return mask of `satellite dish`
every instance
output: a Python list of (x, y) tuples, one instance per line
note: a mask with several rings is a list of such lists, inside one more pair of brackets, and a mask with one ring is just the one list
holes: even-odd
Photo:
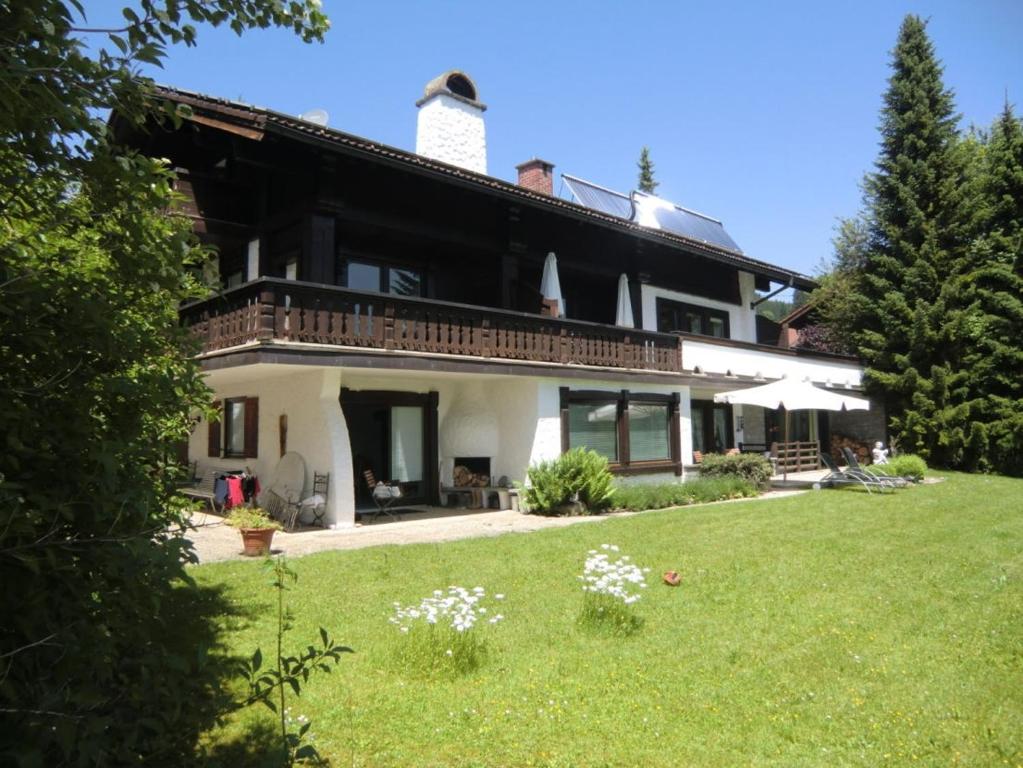
[(325, 110), (318, 108), (302, 113), (299, 117), (303, 120), (321, 126), (326, 126), (329, 119), (329, 115)]

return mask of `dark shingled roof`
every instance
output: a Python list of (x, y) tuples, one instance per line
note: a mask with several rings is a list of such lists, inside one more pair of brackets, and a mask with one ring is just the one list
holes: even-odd
[(256, 138), (267, 132), (354, 155), (371, 158), (491, 193), (597, 223), (647, 239), (683, 248), (687, 251), (780, 282), (791, 282), (796, 288), (811, 289), (816, 285), (812, 278), (785, 268), (760, 261), (730, 250), (664, 230), (654, 230), (573, 202), (535, 192), (512, 183), (445, 163), (262, 107), (167, 86), (155, 86), (155, 96), (193, 108), (193, 121)]

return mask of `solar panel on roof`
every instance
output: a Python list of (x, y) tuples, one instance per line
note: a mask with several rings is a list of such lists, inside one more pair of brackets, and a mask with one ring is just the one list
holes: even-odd
[(654, 228), (672, 232), (699, 241), (715, 245), (742, 254), (741, 249), (728, 234), (720, 221), (653, 196), (638, 192), (634, 193), (635, 205), (629, 196), (563, 173), (563, 179), (577, 202), (588, 208)]
[[(680, 207), (669, 202), (656, 199), (657, 204), (650, 206), (650, 213), (659, 228), (694, 239), (716, 245), (737, 252), (742, 253), (740, 248), (725, 230), (721, 222), (710, 217)], [(636, 192), (636, 198), (641, 206), (647, 200), (653, 202), (655, 200)]]
[(633, 206), (628, 196), (599, 186), (563, 173), (563, 179), (578, 203), (586, 207), (628, 220), (632, 220)]

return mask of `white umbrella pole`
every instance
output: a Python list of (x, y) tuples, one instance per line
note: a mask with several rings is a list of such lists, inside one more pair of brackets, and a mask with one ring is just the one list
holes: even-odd
[(784, 409), (785, 416), (784, 437), (785, 453), (786, 451), (785, 461), (783, 468), (783, 485), (787, 483), (787, 457), (789, 438), (789, 410), (786, 406)]

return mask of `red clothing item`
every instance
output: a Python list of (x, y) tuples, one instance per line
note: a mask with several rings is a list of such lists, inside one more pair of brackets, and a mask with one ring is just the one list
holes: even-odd
[(244, 497), (242, 491), (242, 480), (241, 476), (235, 475), (229, 475), (226, 479), (228, 490), (227, 497), (225, 503), (226, 509), (244, 504)]

